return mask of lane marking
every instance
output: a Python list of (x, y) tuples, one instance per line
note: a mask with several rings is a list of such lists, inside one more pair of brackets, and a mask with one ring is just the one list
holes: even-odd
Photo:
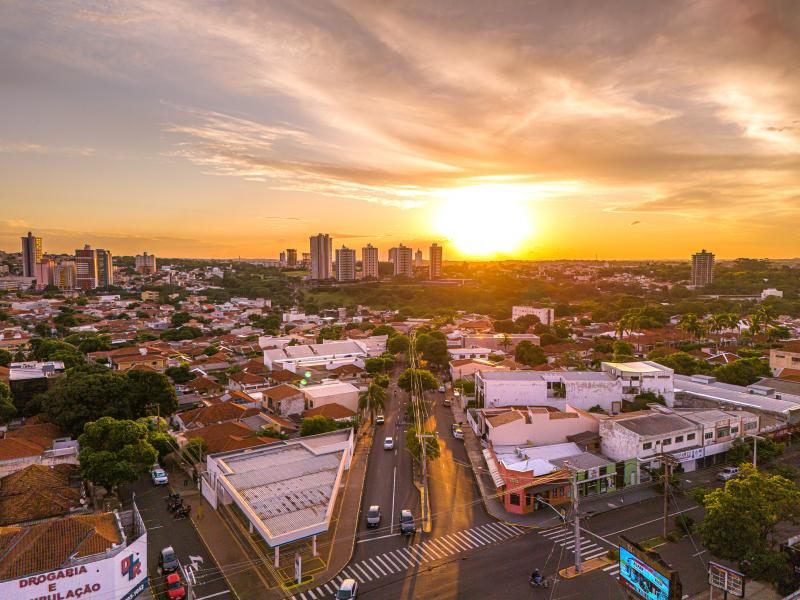
[(205, 600), (209, 598), (211, 598), (230, 593), (230, 590), (225, 590), (223, 591), (208, 595), (197, 598), (194, 599), (196, 600)]
[(395, 464), (393, 471), (393, 476), (392, 499), (391, 521), (390, 528), (390, 533), (393, 533), (393, 528), (395, 508), (395, 500), (396, 478), (396, 472), (397, 468)]

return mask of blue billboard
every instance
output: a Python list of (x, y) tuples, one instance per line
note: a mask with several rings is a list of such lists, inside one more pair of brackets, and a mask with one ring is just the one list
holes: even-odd
[(619, 577), (627, 587), (641, 598), (647, 600), (670, 600), (670, 580), (622, 546), (619, 549)]

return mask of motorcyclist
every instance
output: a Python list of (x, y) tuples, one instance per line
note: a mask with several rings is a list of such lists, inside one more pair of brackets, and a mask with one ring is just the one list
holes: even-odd
[(530, 581), (536, 585), (540, 585), (542, 582), (542, 577), (540, 572), (538, 569), (534, 569), (530, 577)]

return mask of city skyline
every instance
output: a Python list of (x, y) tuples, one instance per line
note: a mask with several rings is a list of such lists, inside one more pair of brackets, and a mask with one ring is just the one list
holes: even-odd
[(4, 112), (0, 117), (0, 248), (12, 251), (29, 229), (48, 241), (48, 252), (68, 252), (88, 241), (127, 256), (148, 248), (158, 256), (219, 258), (276, 257), (281, 249), (305, 247), (309, 236), (321, 230), (350, 247), (441, 244), (450, 259), (678, 259), (709, 246), (720, 259), (746, 256), (796, 258), (792, 224), (800, 218), (800, 114), (798, 73), (785, 67), (796, 59), (800, 25), (791, 3), (705, 1), (663, 4), (577, 2), (553, 4), (376, 4), (320, 2), (305, 6), (273, 2), (198, 3), (120, 2), (99, 9), (65, 1), (43, 4), (7, 1), (0, 9)]

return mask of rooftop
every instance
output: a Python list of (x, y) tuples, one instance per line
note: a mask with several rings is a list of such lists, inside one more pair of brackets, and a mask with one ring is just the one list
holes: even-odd
[(675, 375), (675, 392), (688, 394), (698, 398), (736, 407), (748, 408), (779, 415), (787, 419), (800, 419), (800, 397), (792, 394), (780, 394), (780, 398), (775, 396), (756, 394), (744, 387), (721, 383), (708, 379), (704, 381), (696, 377), (680, 375)]
[(633, 416), (629, 418), (619, 418), (615, 419), (620, 425), (628, 429), (641, 436), (661, 435), (696, 427), (692, 422), (676, 414), (666, 414), (654, 412), (649, 414)]

